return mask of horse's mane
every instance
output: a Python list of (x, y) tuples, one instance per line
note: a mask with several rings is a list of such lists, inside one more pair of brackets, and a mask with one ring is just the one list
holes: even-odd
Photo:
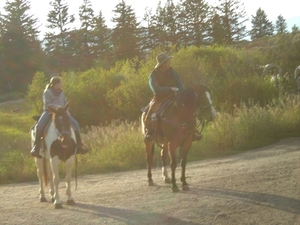
[(194, 103), (195, 96), (195, 92), (193, 88), (187, 87), (189, 88), (186, 88), (180, 91), (176, 94), (176, 100), (180, 102), (180, 103), (184, 103), (187, 106), (192, 106)]

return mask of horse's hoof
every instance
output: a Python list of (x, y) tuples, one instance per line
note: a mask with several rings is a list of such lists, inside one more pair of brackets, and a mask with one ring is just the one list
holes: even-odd
[(55, 205), (55, 209), (62, 209), (62, 207), (63, 209), (62, 204), (53, 204)]
[(52, 203), (56, 202), (55, 201), (55, 198), (53, 196), (51, 199)]
[(73, 200), (67, 200), (67, 205), (75, 205), (75, 201)]
[(46, 198), (45, 197), (41, 197), (40, 200), (40, 202), (47, 202)]
[(188, 185), (183, 185), (182, 188), (183, 191), (189, 191), (190, 190)]
[(163, 179), (166, 184), (171, 183), (171, 182), (170, 178), (163, 178)]
[(152, 181), (148, 181), (147, 185), (150, 186), (154, 186), (154, 182), (151, 180)]
[(177, 186), (173, 186), (172, 189), (173, 194), (174, 193), (179, 192), (179, 190)]

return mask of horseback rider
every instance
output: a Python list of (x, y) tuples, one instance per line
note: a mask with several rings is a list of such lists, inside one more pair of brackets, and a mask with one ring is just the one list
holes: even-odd
[[(170, 96), (176, 92), (183, 89), (184, 86), (178, 74), (171, 66), (171, 62), (170, 59), (174, 57), (162, 53), (156, 57), (157, 64), (154, 69), (149, 76), (149, 85), (154, 95), (152, 99), (149, 104), (149, 108), (146, 113), (145, 120), (145, 134), (144, 138), (148, 141), (152, 141), (154, 137), (155, 130), (157, 129), (157, 117), (156, 113), (159, 109), (162, 103)], [(201, 136), (194, 134), (194, 140), (200, 140)]]
[[(41, 145), (41, 138), (43, 134), (45, 128), (51, 119), (51, 115), (49, 111), (48, 112), (48, 107), (56, 108), (59, 106), (63, 106), (68, 102), (62, 89), (62, 78), (58, 76), (53, 76), (50, 80), (45, 89), (43, 95), (44, 111), (40, 117), (37, 123), (36, 129), (35, 140), (34, 145), (30, 152), (33, 157), (42, 158), (39, 153)], [(83, 154), (87, 153), (88, 149), (83, 145), (80, 133), (80, 128), (78, 122), (73, 118), (69, 112), (68, 113), (71, 123), (75, 130), (76, 139), (77, 143), (77, 153)]]

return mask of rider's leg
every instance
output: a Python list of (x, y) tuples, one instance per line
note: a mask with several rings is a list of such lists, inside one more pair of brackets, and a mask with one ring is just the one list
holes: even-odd
[(144, 121), (145, 123), (145, 134), (144, 138), (149, 141), (152, 141), (154, 137), (153, 138), (156, 128), (157, 130), (157, 122), (158, 124), (156, 113), (160, 107), (161, 101), (158, 101), (160, 100), (154, 98), (150, 104), (150, 106)]
[(193, 141), (198, 141), (202, 139), (202, 137), (201, 133), (200, 133), (196, 130), (195, 130), (193, 138)]
[(70, 115), (70, 117), (69, 115), (70, 121), (75, 130), (75, 133), (77, 145), (77, 154), (84, 154), (88, 152), (88, 150), (84, 145), (81, 138), (80, 131), (80, 127), (77, 121)]
[(36, 130), (34, 145), (30, 152), (32, 156), (39, 158), (42, 158), (39, 154), (40, 149), (41, 145), (41, 138), (44, 130), (46, 126), (50, 120), (51, 118), (51, 114), (50, 116), (49, 112), (45, 111), (41, 116), (37, 123)]

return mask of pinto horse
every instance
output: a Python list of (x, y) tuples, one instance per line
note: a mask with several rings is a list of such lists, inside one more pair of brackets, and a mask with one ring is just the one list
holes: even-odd
[[(176, 157), (176, 149), (180, 148), (181, 169), (181, 174), (182, 190), (189, 190), (188, 183), (187, 185), (185, 174), (188, 153), (193, 141), (194, 134), (196, 127), (196, 111), (203, 115), (209, 113), (213, 119), (217, 116), (216, 112), (212, 102), (209, 89), (203, 85), (194, 85), (193, 87), (184, 89), (176, 93), (169, 102), (162, 110), (159, 110), (158, 124), (153, 142), (144, 139), (147, 160), (148, 178), (148, 185), (150, 186), (154, 185), (151, 172), (153, 160), (154, 148), (155, 143), (162, 146), (161, 155), (163, 165), (162, 170), (162, 175), (165, 182), (169, 184), (170, 180), (167, 172), (166, 163), (167, 155), (169, 154), (171, 173), (171, 180), (173, 193), (179, 191), (179, 190), (176, 184), (175, 171), (177, 166)], [(145, 134), (145, 116), (147, 112), (143, 112), (141, 119), (143, 137)]]
[[(75, 204), (71, 192), (71, 175), (72, 167), (75, 161), (76, 151), (77, 151), (76, 144), (75, 132), (71, 126), (69, 118), (67, 111), (68, 111), (69, 103), (68, 103), (63, 107), (59, 107), (55, 109), (51, 108), (47, 109), (52, 113), (52, 119), (49, 125), (46, 127), (43, 138), (44, 140), (42, 145), (41, 154), (44, 158), (35, 158), (37, 169), (37, 174), (39, 179), (40, 189), (40, 201), (45, 202), (46, 200), (44, 190), (44, 186), (47, 186), (48, 178), (50, 182), (50, 189), (49, 193), (56, 208), (62, 208), (62, 202), (59, 196), (59, 184), (60, 180), (59, 173), (59, 165), (62, 161), (65, 162), (66, 184), (67, 204), (71, 205)], [(35, 130), (36, 124), (31, 130), (31, 142), (34, 143), (35, 134)]]

